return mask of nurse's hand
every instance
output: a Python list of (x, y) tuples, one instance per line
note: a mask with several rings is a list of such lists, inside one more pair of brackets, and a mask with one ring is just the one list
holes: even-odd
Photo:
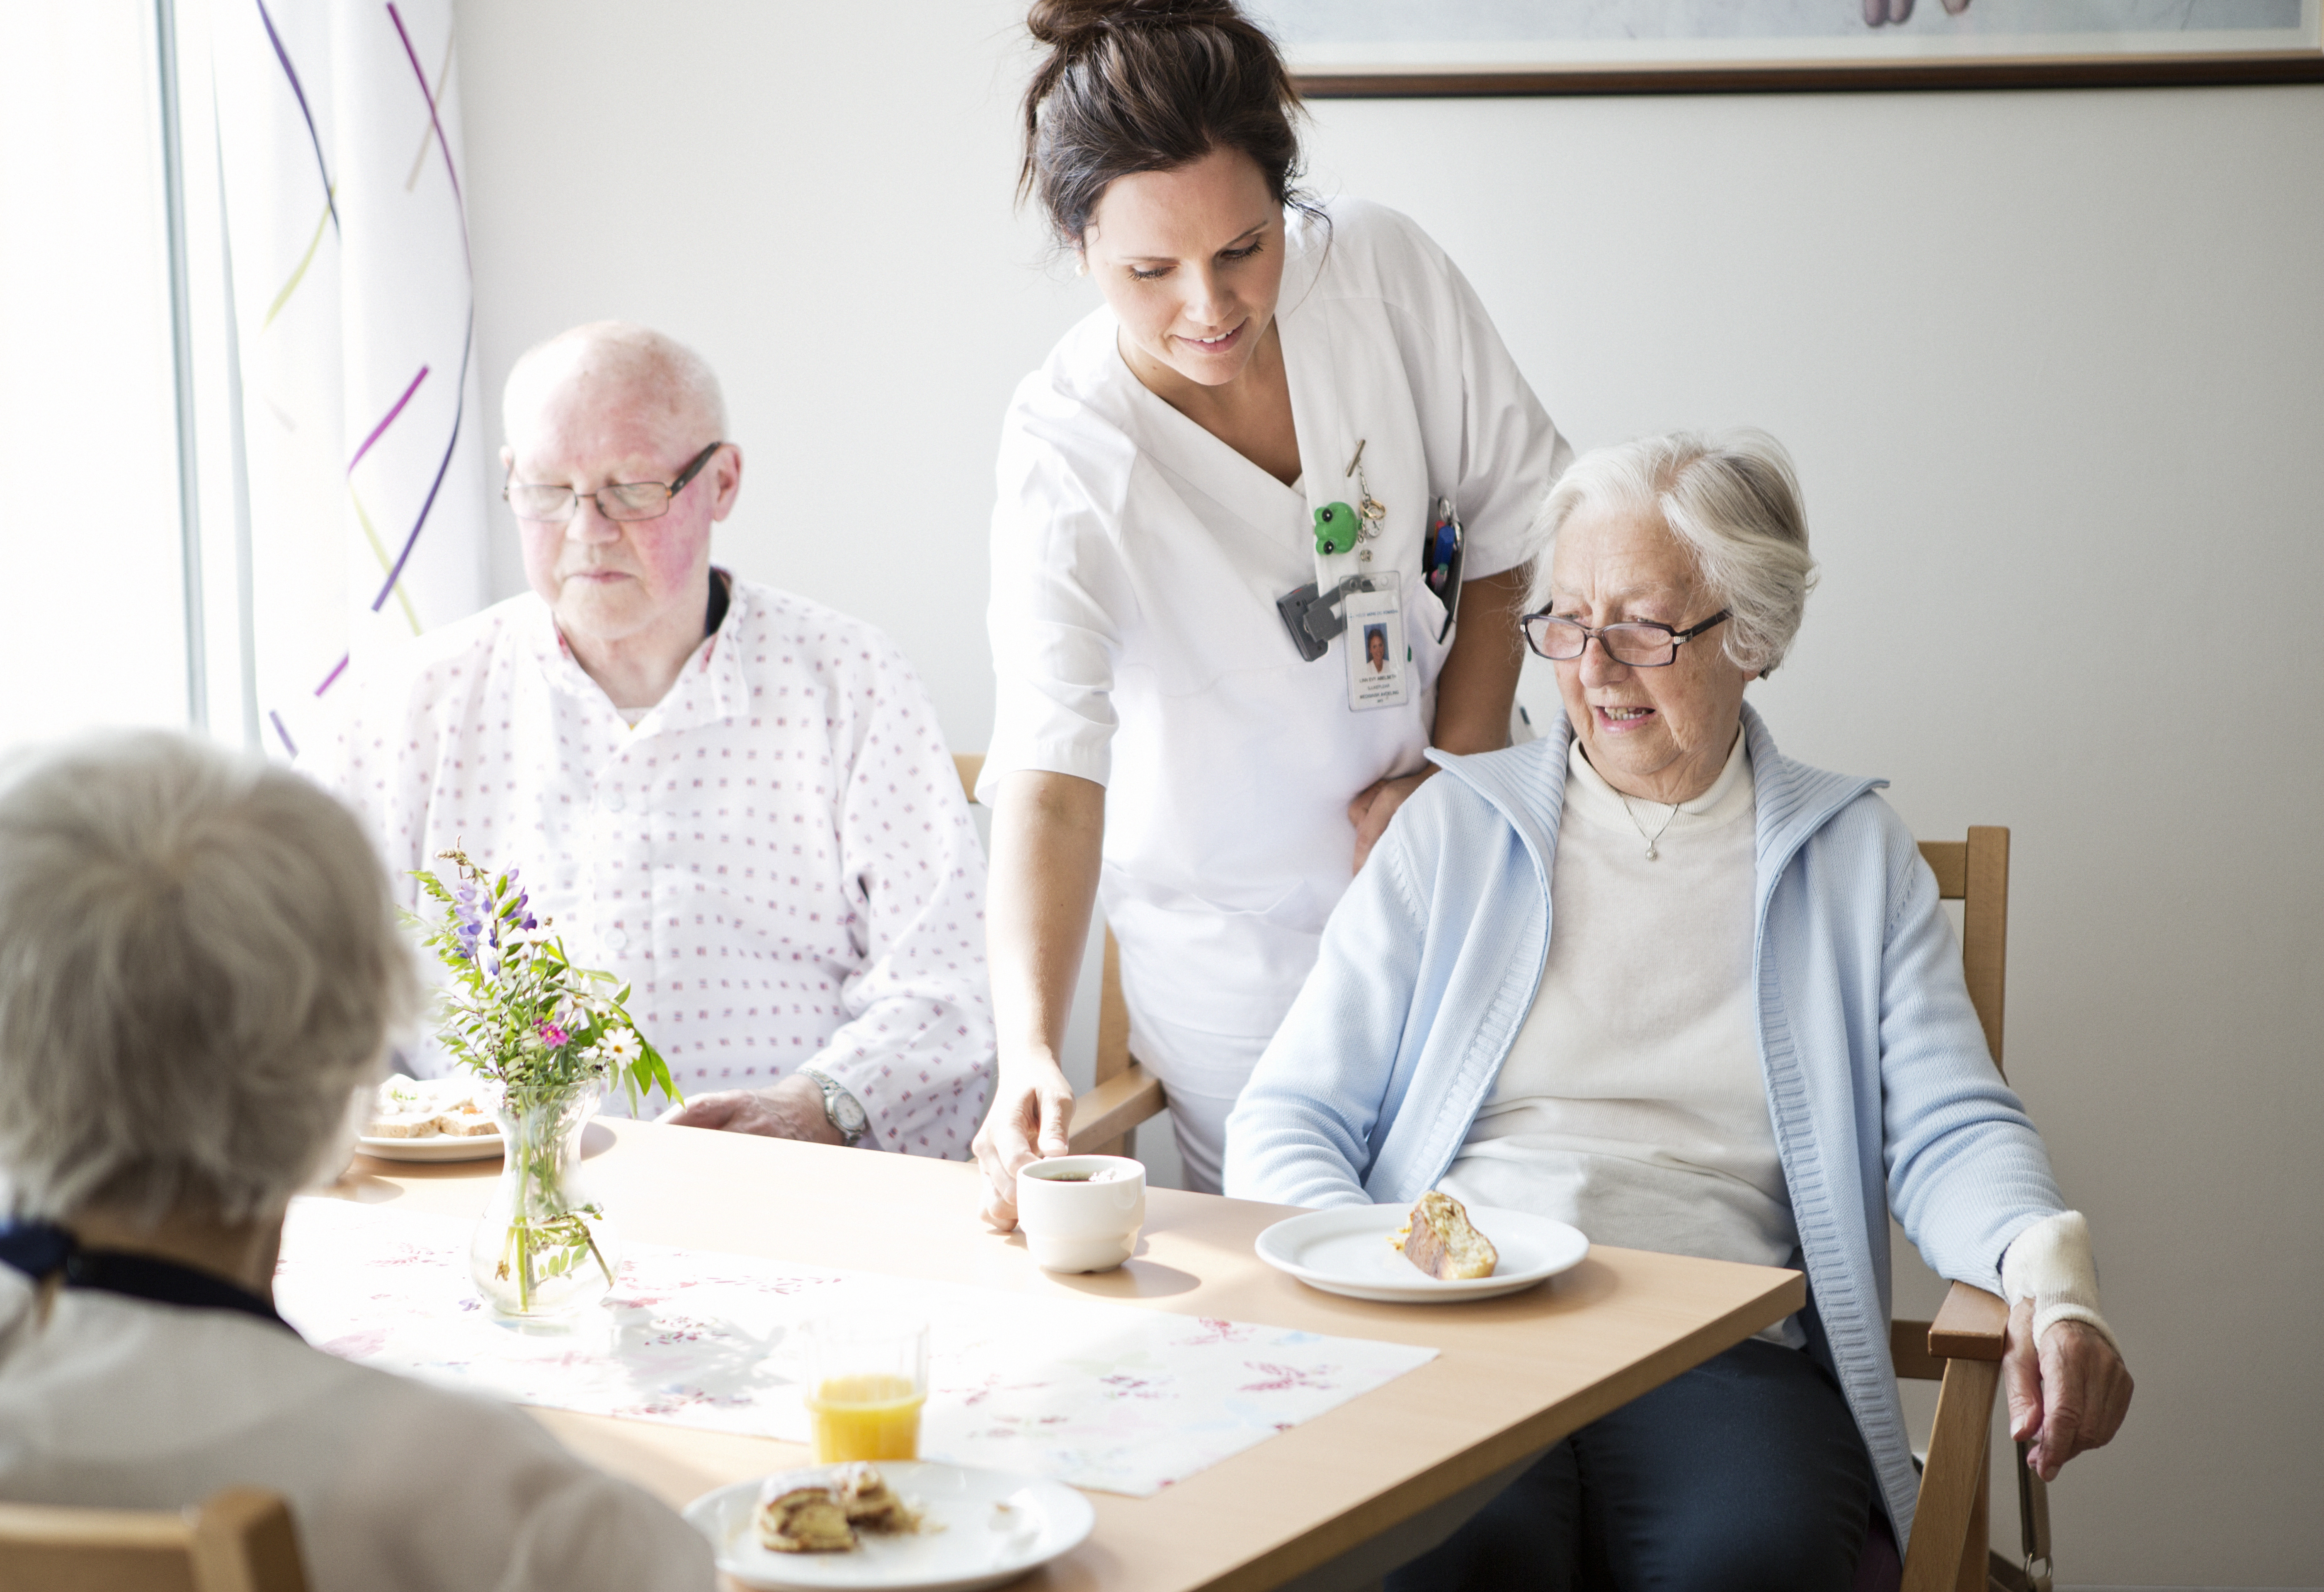
[(1437, 771), (1433, 764), (1416, 774), (1378, 781), (1358, 795), (1349, 805), (1348, 815), (1358, 834), (1352, 871), (1360, 870), (1380, 835), (1384, 833), (1395, 813), (1420, 784)]
[(982, 1214), (996, 1232), (1007, 1232), (1016, 1226), (1016, 1175), (1020, 1169), (1037, 1160), (1068, 1154), (1067, 1127), (1074, 1096), (1062, 1071), (1051, 1058), (1040, 1056), (1003, 1068), (998, 1081), (995, 1101), (973, 1141), (973, 1155), (985, 1178)]

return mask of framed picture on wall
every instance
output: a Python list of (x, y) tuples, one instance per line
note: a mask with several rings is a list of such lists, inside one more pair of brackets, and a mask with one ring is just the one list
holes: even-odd
[(2324, 80), (2324, 40), (2318, 0), (1255, 0), (1253, 7), (1283, 42), (1305, 93), (1315, 97), (1585, 94), (2192, 85)]

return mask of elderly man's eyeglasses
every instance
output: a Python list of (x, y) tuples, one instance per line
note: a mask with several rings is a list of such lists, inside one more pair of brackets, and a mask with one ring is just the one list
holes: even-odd
[[(726, 443), (716, 440), (696, 456), (672, 481), (613, 483), (590, 493), (603, 517), (614, 521), (642, 521), (666, 515), (672, 501), (700, 472)], [(503, 496), (517, 515), (528, 520), (558, 524), (569, 520), (576, 510), (578, 499), (573, 489), (567, 485), (504, 483)]]
[(1606, 653), (1615, 662), (1636, 667), (1662, 667), (1674, 663), (1680, 645), (1713, 629), (1731, 616), (1726, 609), (1683, 630), (1654, 621), (1626, 621), (1595, 629), (1546, 612), (1526, 615), (1520, 621), (1527, 644), (1537, 654), (1554, 662), (1580, 658), (1594, 635)]

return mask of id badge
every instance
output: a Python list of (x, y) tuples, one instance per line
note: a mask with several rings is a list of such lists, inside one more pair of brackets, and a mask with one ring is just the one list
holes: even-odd
[(1410, 700), (1412, 666), (1400, 603), (1400, 579), (1395, 574), (1386, 573), (1374, 577), (1379, 589), (1349, 593), (1343, 600), (1345, 649), (1350, 683), (1349, 698), (1351, 712), (1405, 706)]

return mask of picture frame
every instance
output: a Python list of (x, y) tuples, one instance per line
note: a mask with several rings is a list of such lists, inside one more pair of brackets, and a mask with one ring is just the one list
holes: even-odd
[(2324, 81), (2324, 0), (1254, 0), (1253, 11), (1279, 40), (1303, 94), (1313, 98), (2218, 86)]

